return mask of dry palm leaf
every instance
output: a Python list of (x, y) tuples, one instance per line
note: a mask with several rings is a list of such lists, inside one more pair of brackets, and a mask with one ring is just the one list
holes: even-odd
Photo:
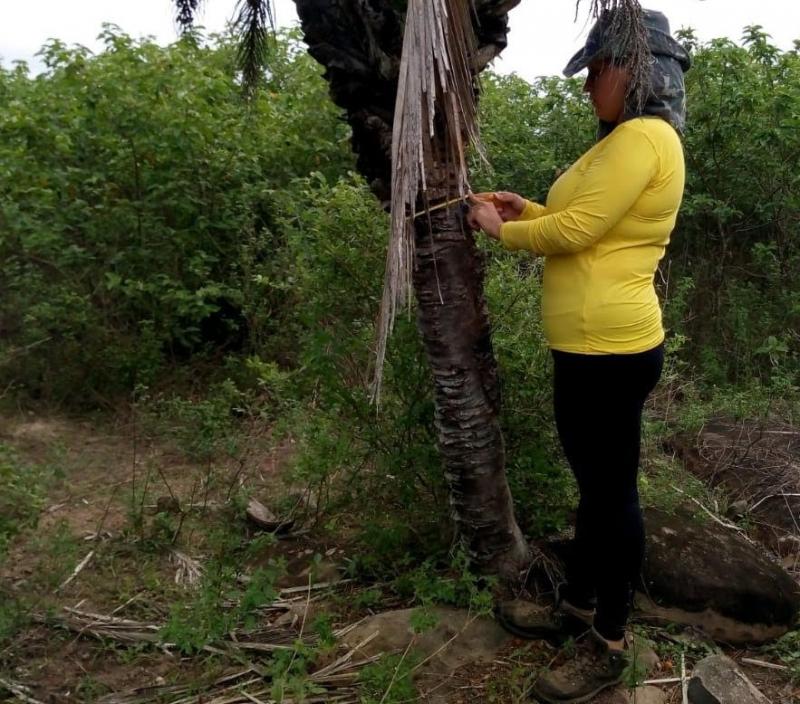
[(387, 256), (384, 288), (379, 317), (375, 369), (373, 381), (373, 401), (379, 402), (386, 347), (398, 310), (410, 303), (411, 280), (414, 260), (414, 207), (427, 189), (426, 172), (434, 162), (442, 162), (455, 173), (458, 195), (463, 198), (468, 190), (466, 151), (470, 144), (479, 146), (475, 87), (470, 61), (477, 45), (472, 20), (472, 4), (466, 0), (408, 0), (393, 127), (391, 233)]

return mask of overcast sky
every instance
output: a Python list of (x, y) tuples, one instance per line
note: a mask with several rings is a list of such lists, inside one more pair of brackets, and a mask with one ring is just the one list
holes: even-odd
[[(24, 2), (0, 1), (0, 60), (7, 68), (14, 59), (27, 60), (35, 70), (39, 65), (33, 56), (48, 38), (57, 38), (69, 44), (78, 43), (98, 51), (96, 38), (103, 22), (112, 22), (133, 36), (152, 35), (161, 43), (173, 41), (176, 35), (171, 0), (40, 0)], [(528, 79), (545, 74), (559, 73), (571, 55), (580, 46), (588, 28), (585, 10), (575, 23), (575, 0), (524, 0), (511, 12), (509, 46), (495, 65), (495, 70), (502, 73), (516, 72)], [(693, 26), (702, 40), (723, 36), (739, 41), (746, 24), (761, 24), (780, 48), (791, 49), (794, 39), (800, 38), (800, 0), (645, 0), (644, 6), (664, 11), (671, 20), (673, 30), (685, 26)], [(210, 31), (221, 31), (232, 13), (236, 0), (206, 0), (198, 21)], [(280, 25), (290, 25), (297, 21), (292, 0), (277, 0), (277, 18)]]

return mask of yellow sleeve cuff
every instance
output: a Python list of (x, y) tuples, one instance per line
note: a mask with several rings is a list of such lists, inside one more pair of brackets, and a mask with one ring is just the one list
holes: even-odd
[(516, 221), (523, 221), (535, 219), (544, 215), (546, 211), (546, 207), (540, 204), (527, 200), (526, 199), (524, 209)]

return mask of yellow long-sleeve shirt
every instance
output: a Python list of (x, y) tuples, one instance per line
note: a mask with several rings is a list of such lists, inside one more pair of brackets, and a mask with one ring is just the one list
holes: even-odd
[(520, 218), (502, 225), (501, 240), (508, 249), (526, 249), (545, 257), (542, 308), (545, 336), (552, 349), (587, 354), (632, 353), (648, 350), (664, 340), (660, 306), (654, 287), (654, 275), (676, 222), (684, 188), (685, 170), (682, 146), (675, 130), (661, 118), (637, 118), (622, 123), (565, 171), (550, 189), (545, 206), (528, 201)]

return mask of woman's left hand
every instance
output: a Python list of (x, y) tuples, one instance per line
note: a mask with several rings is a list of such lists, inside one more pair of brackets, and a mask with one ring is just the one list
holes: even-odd
[(483, 230), (486, 234), (495, 239), (500, 240), (500, 229), (503, 222), (492, 201), (479, 199), (473, 194), (469, 194), (468, 198), (472, 206), (467, 216), (467, 222), (474, 228)]

